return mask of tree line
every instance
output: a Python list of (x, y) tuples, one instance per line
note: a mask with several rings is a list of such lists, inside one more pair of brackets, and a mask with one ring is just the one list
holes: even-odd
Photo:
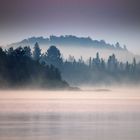
[(2, 50), (4, 49), (0, 48), (0, 87), (3, 88), (8, 88), (29, 87), (40, 88), (38, 87), (45, 88), (67, 88), (69, 87), (67, 83), (63, 80), (62, 79), (60, 71), (55, 67), (52, 65), (42, 65), (39, 61), (40, 58), (38, 56), (40, 55), (39, 50), (40, 52), (39, 46), (37, 46), (37, 42), (35, 46), (33, 53), (31, 50), (29, 46), (23, 47), (19, 47), (15, 49), (13, 48), (12, 47), (6, 50)]
[[(110, 55), (106, 61), (102, 58), (101, 58), (99, 53), (97, 51), (96, 57), (91, 57), (86, 61), (81, 57), (78, 61), (71, 55), (66, 59), (62, 58), (62, 55), (59, 49), (55, 46), (50, 46), (46, 52), (42, 53), (38, 43), (35, 43), (33, 50), (33, 52), (29, 46), (19, 47), (15, 49), (11, 47), (10, 49), (4, 50), (0, 47), (0, 86), (9, 86), (14, 87), (18, 86), (35, 85), (43, 87), (68, 87), (67, 82), (72, 85), (91, 84), (91, 85), (100, 84), (105, 84), (107, 85), (117, 83), (115, 84), (128, 83), (132, 83), (136, 84), (140, 82), (140, 62), (136, 62), (135, 57), (131, 63), (127, 62), (119, 62), (114, 54)], [(62, 80), (62, 76), (63, 78), (64, 80)]]
[[(59, 69), (61, 71), (63, 78), (71, 84), (75, 85), (76, 84), (110, 84), (131, 83), (136, 84), (140, 82), (140, 62), (136, 62), (136, 60), (134, 57), (131, 63), (127, 61), (126, 63), (118, 61), (115, 55), (115, 54), (110, 55), (107, 60), (102, 59), (97, 51), (96, 57), (91, 57), (87, 60), (85, 62), (82, 57), (78, 60), (75, 59), (75, 57), (70, 55), (69, 58), (65, 59), (62, 58), (62, 55), (59, 49), (55, 46), (51, 46), (45, 53), (38, 55), (39, 61), (41, 64), (46, 65), (53, 65)], [(40, 51), (36, 49), (36, 51), (40, 52)]]

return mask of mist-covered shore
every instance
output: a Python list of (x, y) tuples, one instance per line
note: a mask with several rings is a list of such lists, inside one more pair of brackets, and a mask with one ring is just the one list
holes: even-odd
[(55, 46), (51, 46), (45, 53), (42, 53), (39, 45), (36, 41), (33, 51), (29, 46), (20, 47), (16, 48), (11, 47), (6, 50), (0, 48), (0, 89), (9, 88), (15, 89), (22, 88), (35, 88), (50, 89), (48, 90), (55, 89), (61, 89), (78, 90), (82, 86), (89, 86), (93, 87), (98, 86), (117, 86), (130, 85), (138, 86), (140, 83), (140, 62), (137, 62), (134, 57), (130, 64), (127, 60), (125, 63), (120, 61), (116, 58), (115, 54), (109, 55), (107, 62), (102, 58), (98, 52), (96, 53), (96, 57), (92, 58), (91, 56), (87, 61), (83, 60), (82, 55), (79, 60), (76, 60), (75, 57), (70, 55), (69, 58), (65, 59), (63, 58), (61, 53), (59, 49)]

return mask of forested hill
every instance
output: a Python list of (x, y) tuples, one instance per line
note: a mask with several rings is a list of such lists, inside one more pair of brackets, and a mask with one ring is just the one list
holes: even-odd
[[(96, 53), (96, 56), (89, 57), (86, 61), (81, 57), (76, 61), (75, 57), (70, 55), (68, 58), (64, 59), (60, 51), (57, 47), (53, 45), (49, 47), (47, 51), (42, 53), (39, 44), (36, 42), (34, 46), (32, 52), (29, 46), (14, 48), (10, 48), (6, 50), (0, 49), (0, 86), (3, 87), (33, 87), (50, 88), (54, 89), (59, 88), (69, 88), (68, 82), (71, 86), (92, 85), (103, 85), (126, 84), (140, 84), (140, 61), (137, 61), (134, 57), (131, 61), (131, 63), (127, 61), (126, 62), (122, 62), (118, 60), (115, 54), (110, 54), (107, 60), (103, 59), (99, 52)], [(67, 82), (63, 81), (66, 80)], [(61, 76), (62, 73), (62, 78)]]
[(49, 46), (53, 44), (53, 45), (62, 46), (68, 47), (69, 46), (80, 47), (84, 47), (101, 48), (109, 49), (122, 50), (127, 51), (127, 49), (125, 45), (123, 46), (121, 46), (117, 41), (116, 44), (111, 44), (107, 43), (103, 40), (94, 40), (89, 37), (78, 37), (71, 35), (67, 35), (65, 36), (50, 36), (49, 38), (39, 37), (33, 37), (26, 39), (23, 40), (19, 42), (8, 45), (11, 46), (15, 47), (24, 46), (32, 46), (37, 42), (41, 45), (39, 46), (45, 45), (49, 45)]
[(26, 47), (22, 48), (20, 47), (15, 49), (11, 48), (7, 49), (9, 50), (2, 50), (4, 49), (0, 48), (0, 88), (24, 88), (35, 88), (54, 89), (70, 89), (69, 85), (63, 80), (62, 80), (60, 72), (58, 69), (51, 65), (44, 65), (39, 63), (39, 55), (41, 55), (37, 52), (41, 50), (36, 46), (37, 47), (36, 50), (38, 51), (34, 51), (32, 55), (32, 53), (30, 47)]

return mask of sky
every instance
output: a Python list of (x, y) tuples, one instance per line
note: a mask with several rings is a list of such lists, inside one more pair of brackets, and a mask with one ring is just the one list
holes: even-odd
[(50, 35), (76, 35), (80, 37), (85, 37), (89, 36), (93, 39), (97, 39), (99, 40), (103, 39), (107, 42), (112, 43), (120, 42), (121, 45), (125, 44), (129, 50), (136, 54), (140, 54), (140, 0), (0, 0), (0, 45), (5, 45), (22, 40), (29, 37), (36, 36), (42, 36), (47, 37)]

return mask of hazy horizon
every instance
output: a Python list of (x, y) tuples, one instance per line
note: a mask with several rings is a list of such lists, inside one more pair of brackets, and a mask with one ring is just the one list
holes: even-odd
[[(72, 36), (82, 37), (86, 38), (89, 37), (94, 40), (98, 40), (98, 41), (102, 40), (107, 41), (105, 42), (111, 44), (115, 45), (118, 41), (123, 48), (124, 44), (127, 48), (128, 50), (129, 51), (135, 55), (140, 55), (140, 51), (134, 48), (130, 48), (132, 47), (128, 45), (125, 44), (127, 43), (119, 42), (119, 40), (113, 41), (106, 40), (103, 38), (92, 38), (92, 37), (87, 35), (87, 36), (73, 35), (72, 33)], [(50, 38), (48, 37), (53, 35), (54, 36), (64, 36), (69, 34), (62, 35), (64, 34), (56, 34), (58, 35), (52, 34), (50, 34), (45, 36), (41, 35), (33, 35), (23, 38), (20, 39), (20, 38), (16, 40), (17, 39), (10, 41), (8, 41), (2, 44), (0, 44), (1, 47), (7, 48), (8, 45), (8, 48), (10, 44), (17, 43), (23, 41), (24, 39), (28, 39), (33, 37), (37, 37)], [(58, 46), (56, 47), (60, 47), (62, 46)], [(138, 44), (137, 46), (139, 46)]]
[(139, 10), (140, 2), (137, 0), (129, 1), (131, 0), (103, 0), (105, 1), (97, 0), (70, 0), (72, 1), (64, 0), (20, 0), (22, 1), (16, 0), (12, 0), (12, 4), (11, 2), (10, 5), (8, 0), (0, 0), (0, 21), (1, 19), (0, 26), (0, 45), (5, 45), (22, 40), (23, 39), (33, 36), (42, 36), (47, 37), (50, 35), (64, 35), (68, 34), (85, 37), (89, 36), (94, 39), (100, 40), (103, 39), (110, 43), (120, 42), (121, 45), (125, 44), (129, 50), (136, 54), (140, 54), (140, 17)]

